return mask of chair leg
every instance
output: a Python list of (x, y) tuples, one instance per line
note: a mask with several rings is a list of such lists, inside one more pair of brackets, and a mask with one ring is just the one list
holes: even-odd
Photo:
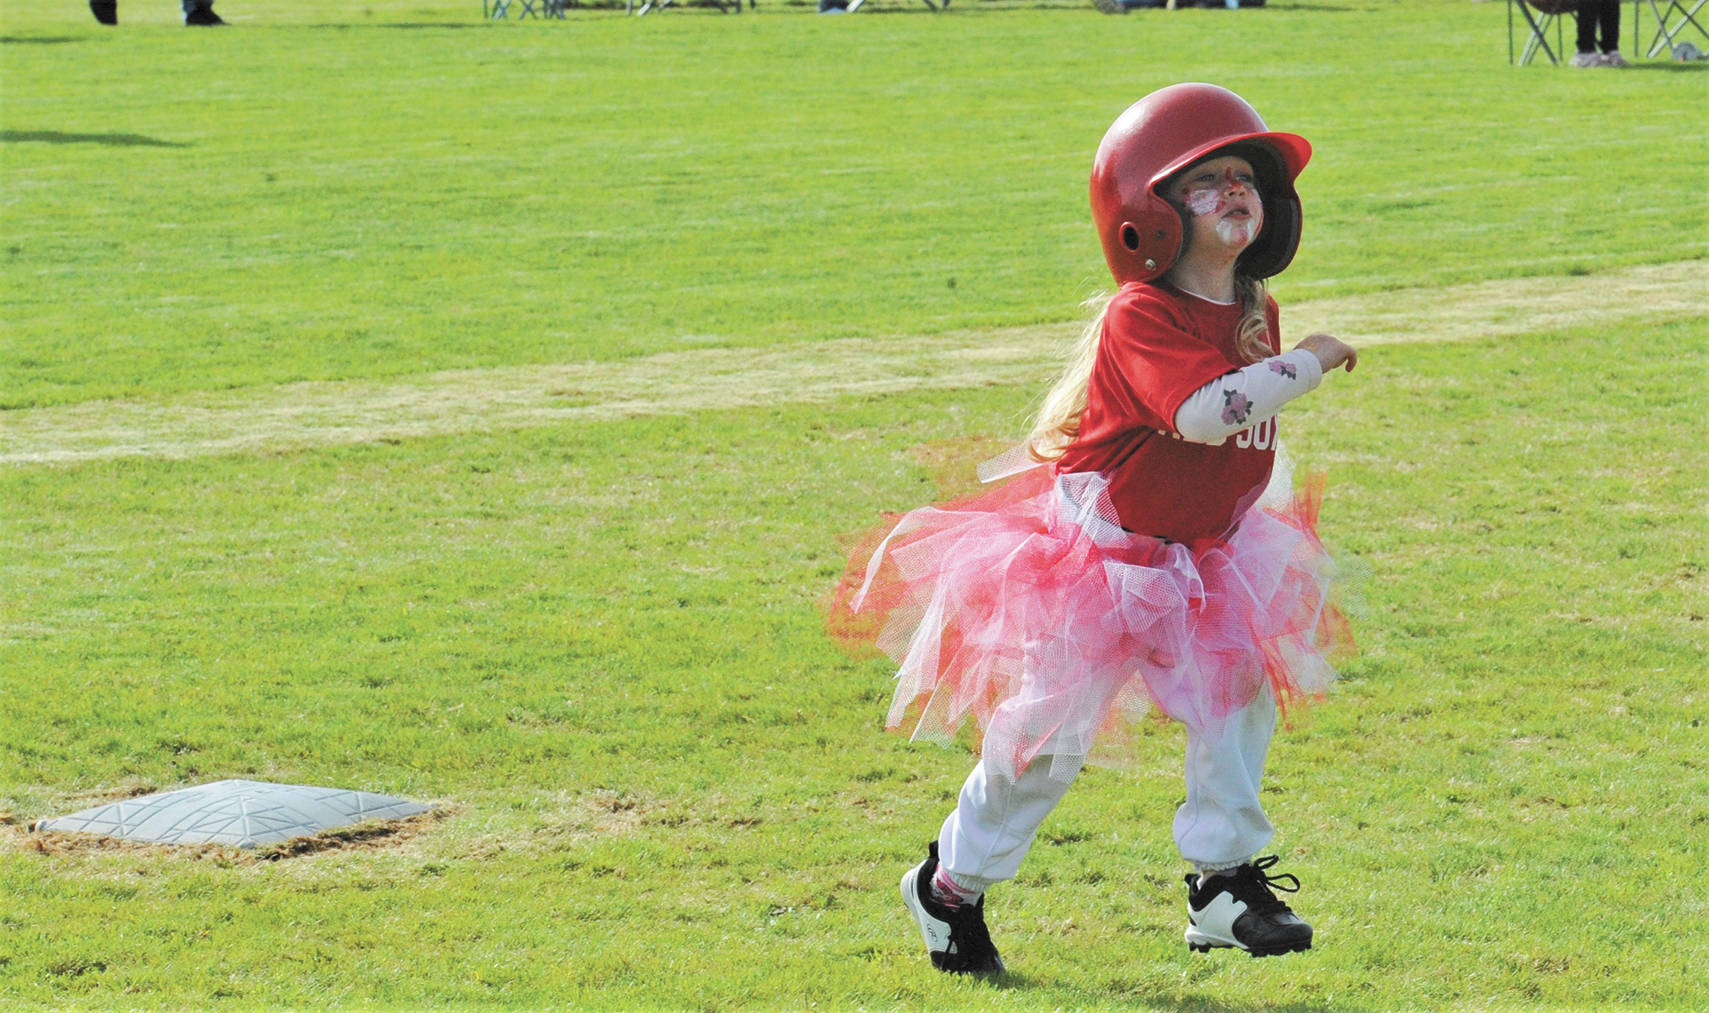
[(1668, 40), (1667, 31), (1667, 13), (1660, 8), (1654, 0), (1649, 0), (1649, 4), (1656, 23), (1655, 32), (1649, 45), (1645, 51), (1647, 56), (1653, 57), (1667, 47)]
[(1513, 11), (1517, 6), (1530, 32), (1518, 58), (1518, 66), (1528, 65), (1534, 57), (1537, 50), (1541, 48), (1552, 64), (1558, 64), (1559, 60), (1547, 41), (1547, 33), (1551, 23), (1557, 31), (1557, 46), (1564, 52), (1558, 15), (1534, 15), (1523, 0), (1509, 0), (1508, 12), (1509, 22), (1510, 65), (1513, 61), (1513, 34), (1515, 25), (1512, 17)]
[[(1679, 44), (1676, 37), (1690, 26), (1709, 39), (1709, 30), (1696, 18), (1709, 0), (1700, 0), (1688, 9), (1681, 0), (1669, 0), (1665, 10), (1658, 8), (1656, 0), (1650, 0), (1650, 5), (1657, 22), (1657, 30), (1646, 55), (1653, 57), (1665, 50), (1670, 53), (1674, 52)], [(1670, 26), (1669, 22), (1676, 12), (1680, 15), (1678, 22)]]

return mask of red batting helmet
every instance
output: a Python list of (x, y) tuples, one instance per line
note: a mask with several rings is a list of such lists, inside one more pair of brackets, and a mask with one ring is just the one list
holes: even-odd
[(1091, 212), (1110, 269), (1117, 282), (1149, 281), (1165, 273), (1181, 254), (1186, 234), (1183, 214), (1159, 193), (1170, 176), (1211, 155), (1240, 155), (1254, 165), (1265, 221), (1257, 240), (1241, 255), (1240, 270), (1259, 279), (1277, 274), (1291, 262), (1300, 240), (1301, 212), (1294, 181), (1311, 156), (1310, 143), (1296, 134), (1270, 132), (1256, 111), (1235, 93), (1212, 84), (1188, 83), (1166, 87), (1145, 96), (1120, 115), (1105, 134), (1096, 155), (1090, 179)]

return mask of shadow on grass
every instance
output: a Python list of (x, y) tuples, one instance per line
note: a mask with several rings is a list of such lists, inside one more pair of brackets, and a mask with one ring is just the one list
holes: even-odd
[(124, 133), (69, 133), (57, 131), (0, 130), (0, 143), (96, 144), (106, 146), (129, 147), (157, 147), (180, 148), (189, 147), (186, 143), (162, 140), (144, 135)]
[(1631, 71), (1654, 72), (1683, 72), (1687, 73), (1709, 71), (1709, 60), (1699, 60), (1686, 62), (1654, 60), (1656, 61), (1633, 62), (1624, 70)]
[[(1194, 1011), (1198, 1013), (1251, 1013), (1255, 1010), (1262, 1010), (1266, 1013), (1328, 1013), (1331, 1009), (1343, 1013), (1367, 1013), (1375, 1008), (1351, 1003), (1338, 999), (1333, 1002), (1296, 1002), (1257, 1006), (1247, 1003), (1231, 1003), (1206, 995), (1189, 995), (1149, 998), (1134, 994), (1131, 989), (1122, 988), (1119, 1001), (1125, 1008), (1165, 1011)], [(1013, 992), (1050, 988), (1059, 983), (1039, 979), (1023, 973), (1009, 971), (1000, 976), (982, 979), (983, 984), (996, 991)], [(1086, 996), (1092, 1005), (1109, 1001), (1107, 995)]]
[(41, 45), (62, 44), (86, 41), (79, 37), (55, 36), (34, 37), (24, 36), (0, 36), (0, 45), (11, 45), (34, 44)]
[(1188, 1010), (1200, 1013), (1252, 1013), (1254, 1009), (1272, 1013), (1328, 1013), (1333, 1010), (1337, 1013), (1371, 1013), (1380, 1007), (1365, 1006), (1341, 1000), (1317, 1002), (1290, 1002), (1271, 1005), (1254, 1006), (1249, 1003), (1230, 1003), (1208, 996), (1187, 996), (1179, 998), (1164, 1000), (1138, 1000), (1138, 1005), (1144, 1008), (1159, 1010)]
[(316, 31), (332, 30), (337, 31), (363, 30), (368, 29), (417, 31), (421, 30), (485, 28), (489, 21), (482, 19), (469, 22), (335, 22), (288, 26), (294, 29), (306, 29)]

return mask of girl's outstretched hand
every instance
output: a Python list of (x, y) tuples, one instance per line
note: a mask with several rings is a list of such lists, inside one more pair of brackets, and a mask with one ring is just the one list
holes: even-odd
[(1344, 365), (1347, 371), (1353, 371), (1357, 361), (1357, 351), (1349, 345), (1328, 334), (1314, 333), (1299, 342), (1295, 347), (1306, 349), (1316, 355), (1325, 374), (1336, 368)]

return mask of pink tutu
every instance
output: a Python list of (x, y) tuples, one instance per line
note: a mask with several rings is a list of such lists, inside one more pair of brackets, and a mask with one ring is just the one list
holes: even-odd
[(903, 516), (870, 556), (856, 555), (830, 607), (832, 632), (847, 642), (873, 642), (900, 665), (887, 727), (946, 744), (973, 718), (986, 762), (1012, 778), (1040, 756), (1051, 757), (1053, 775), (1069, 778), (1087, 761), (1119, 766), (1132, 759), (1131, 730), (1153, 708), (1208, 735), (1267, 685), (1281, 706), (1324, 691), (1336, 675), (1325, 656), (1352, 645), (1348, 627), (1328, 596), (1336, 568), (1315, 532), (1321, 481), (1298, 495), (1269, 493), (1226, 541), (1192, 547), (1125, 531), (1112, 521), (1100, 475), (1052, 473), (1041, 466), (969, 500), (917, 509)]

